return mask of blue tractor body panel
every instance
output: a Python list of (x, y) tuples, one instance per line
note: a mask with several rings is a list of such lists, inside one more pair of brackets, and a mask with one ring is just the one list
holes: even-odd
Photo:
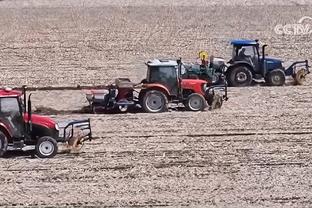
[(269, 72), (275, 69), (282, 69), (282, 70), (284, 69), (282, 65), (282, 60), (281, 60), (277, 58), (269, 57), (265, 57), (265, 60), (264, 61), (266, 65), (265, 68), (267, 72)]

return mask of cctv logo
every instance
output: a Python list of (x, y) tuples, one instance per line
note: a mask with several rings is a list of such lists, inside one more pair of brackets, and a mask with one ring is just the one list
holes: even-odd
[(310, 35), (312, 32), (312, 25), (310, 24), (304, 24), (304, 21), (307, 20), (312, 20), (312, 17), (306, 16), (304, 16), (299, 20), (297, 24), (287, 24), (285, 25), (279, 24), (275, 26), (274, 30), (277, 35)]

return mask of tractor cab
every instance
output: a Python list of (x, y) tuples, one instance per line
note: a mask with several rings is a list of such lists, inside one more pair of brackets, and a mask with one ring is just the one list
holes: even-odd
[(232, 57), (231, 61), (235, 62), (239, 62), (239, 61), (248, 63), (252, 66), (254, 70), (253, 69), (254, 74), (258, 74), (264, 76), (266, 75), (266, 73), (275, 69), (283, 69), (282, 62), (280, 59), (269, 57), (265, 57), (265, 49), (268, 45), (263, 45), (261, 50), (263, 51), (261, 53), (260, 50), (260, 46), (258, 40), (232, 40), (231, 43), (233, 46)]
[(7, 89), (3, 89), (5, 90), (0, 90), (0, 120), (1, 124), (6, 124), (6, 127), (11, 130), (10, 131), (13, 137), (17, 138), (25, 136), (24, 135), (24, 130), (23, 109), (23, 102), (21, 97), (22, 93), (18, 91)]
[(146, 64), (148, 68), (147, 71), (147, 76), (145, 82), (145, 83), (154, 84), (159, 84), (164, 85), (169, 92), (171, 96), (177, 96), (179, 92), (178, 85), (179, 87), (179, 81), (178, 77), (179, 77), (178, 63), (177, 61), (167, 60), (162, 60), (154, 59), (156, 60), (148, 61)]
[(253, 40), (234, 40), (230, 42), (233, 46), (232, 55), (232, 59), (229, 61), (236, 62), (240, 62), (238, 61), (245, 62), (246, 62), (258, 69), (260, 68), (259, 65), (260, 63), (259, 46), (258, 42)]

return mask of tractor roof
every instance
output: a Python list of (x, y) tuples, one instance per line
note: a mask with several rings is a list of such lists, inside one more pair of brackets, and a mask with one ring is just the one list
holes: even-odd
[(149, 66), (178, 66), (178, 65), (177, 61), (170, 60), (166, 60), (154, 59), (155, 60), (151, 60), (146, 63)]
[(248, 46), (253, 46), (258, 44), (259, 43), (255, 40), (250, 40), (238, 39), (234, 39), (236, 40), (231, 40), (231, 44), (233, 45)]
[(20, 91), (9, 89), (0, 89), (0, 97), (18, 97), (22, 95), (23, 93)]

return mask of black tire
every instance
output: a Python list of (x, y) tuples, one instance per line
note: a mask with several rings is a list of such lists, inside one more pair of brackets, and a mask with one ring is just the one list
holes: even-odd
[(201, 95), (197, 93), (192, 93), (194, 94), (189, 95), (185, 103), (185, 106), (187, 110), (194, 111), (203, 111), (206, 106), (207, 106), (206, 103), (205, 98)]
[(5, 154), (7, 150), (8, 142), (7, 138), (1, 131), (0, 133), (0, 157), (1, 157)]
[(152, 113), (157, 113), (164, 112), (168, 110), (168, 99), (166, 95), (162, 92), (157, 90), (150, 90), (145, 93), (142, 100), (142, 106), (145, 112)]
[(95, 103), (94, 105), (94, 102), (91, 106), (91, 112), (94, 114), (100, 114), (105, 112), (104, 108), (99, 104)]
[(54, 157), (57, 153), (58, 149), (57, 142), (54, 138), (48, 136), (44, 136), (44, 137), (39, 138), (35, 148), (36, 154), (39, 158), (50, 158)]
[(253, 78), (250, 70), (247, 66), (239, 65), (237, 66), (235, 66), (229, 70), (229, 72), (227, 78), (229, 86), (236, 87), (241, 87), (250, 86), (252, 83)]
[(143, 99), (145, 95), (146, 91), (147, 90), (141, 90), (139, 94), (138, 99), (140, 106), (143, 107)]
[(265, 80), (267, 84), (267, 85), (272, 86), (283, 86), (285, 83), (286, 77), (284, 71), (280, 69), (276, 69), (272, 71), (267, 73), (266, 78), (265, 76)]

